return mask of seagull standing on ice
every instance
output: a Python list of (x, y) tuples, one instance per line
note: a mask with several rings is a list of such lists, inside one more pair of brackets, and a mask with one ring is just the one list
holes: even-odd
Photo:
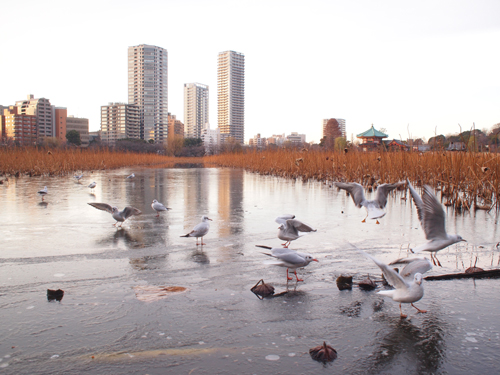
[(83, 173), (79, 175), (76, 175), (72, 178), (74, 178), (78, 181), (76, 182), (80, 182), (80, 181), (83, 177)]
[(267, 246), (259, 245), (255, 245), (258, 247), (267, 249), (271, 250), (271, 254), (267, 253), (262, 253), (276, 259), (268, 260), (263, 263), (268, 264), (284, 267), (288, 268), (287, 269), (287, 284), (289, 280), (293, 280), (293, 278), (289, 276), (289, 268), (294, 269), (294, 273), (296, 277), (297, 282), (304, 280), (298, 278), (296, 271), (297, 268), (305, 267), (312, 261), (319, 262), (311, 254), (299, 252), (286, 248), (272, 248)]
[(157, 213), (156, 217), (159, 217), (159, 212), (163, 211), (167, 211), (172, 209), (170, 208), (165, 207), (162, 203), (158, 202), (155, 198), (152, 203), (151, 205), (152, 209), (156, 211)]
[(404, 184), (404, 182), (390, 183), (383, 184), (377, 187), (376, 198), (373, 200), (368, 200), (365, 198), (363, 186), (358, 183), (353, 182), (351, 183), (335, 182), (334, 184), (337, 188), (346, 190), (351, 194), (353, 201), (358, 208), (364, 206), (367, 212), (367, 216), (361, 221), (365, 223), (367, 218), (372, 219), (377, 219), (376, 224), (380, 224), (378, 219), (383, 217), (386, 213), (384, 209), (387, 203), (387, 197), (389, 193), (396, 188)]
[[(396, 289), (384, 290), (377, 293), (391, 298), (396, 302), (399, 302), (401, 318), (405, 318), (408, 316), (402, 313), (401, 303), (409, 303), (420, 313), (425, 313), (428, 311), (417, 308), (413, 303), (418, 301), (424, 296), (424, 289), (422, 283), (423, 279), (422, 274), (417, 267), (405, 277), (399, 274), (389, 266), (361, 250), (358, 250), (361, 252), (367, 257), (373, 260), (377, 266), (381, 269), (388, 283)], [(426, 266), (424, 262), (420, 264), (421, 270), (425, 271)]]
[(96, 186), (96, 182), (93, 182), (87, 186), (92, 190), (94, 190), (94, 189)]
[(46, 185), (42, 190), (41, 190), (36, 193), (42, 197), (42, 201), (44, 201), (44, 196), (48, 194), (48, 190)]
[(316, 232), (317, 230), (302, 222), (298, 220), (294, 219), (296, 215), (284, 215), (276, 218), (275, 221), (276, 223), (280, 224), (278, 234), (278, 238), (286, 242), (282, 244), (286, 249), (290, 245), (291, 241), (295, 240), (302, 236), (299, 232)]
[(434, 265), (441, 265), (435, 254), (438, 251), (458, 242), (465, 241), (460, 235), (448, 235), (445, 228), (445, 213), (443, 208), (431, 189), (428, 185), (424, 186), (422, 198), (420, 197), (412, 186), (408, 180), (409, 189), (416, 207), (419, 220), (424, 231), (428, 242), (411, 249), (412, 252), (417, 253), (422, 251), (426, 251), (430, 252), (432, 261)]
[(112, 214), (112, 216), (116, 221), (116, 223), (112, 225), (115, 226), (119, 222), (121, 222), (120, 227), (121, 227), (124, 221), (130, 217), (134, 215), (139, 215), (143, 212), (133, 207), (127, 206), (120, 212), (117, 207), (112, 207), (111, 205), (104, 203), (87, 203), (90, 205), (100, 210), (103, 210)]
[(202, 216), (201, 221), (200, 223), (195, 226), (191, 232), (185, 235), (179, 237), (196, 237), (196, 244), (198, 247), (198, 238), (201, 238), (201, 245), (207, 245), (203, 243), (203, 238), (208, 232), (210, 228), (210, 223), (207, 221), (212, 221), (212, 219), (211, 219), (206, 216)]

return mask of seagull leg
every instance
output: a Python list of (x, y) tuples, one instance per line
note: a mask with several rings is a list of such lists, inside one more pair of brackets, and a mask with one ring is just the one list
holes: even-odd
[(304, 280), (303, 279), (299, 279), (297, 275), (296, 268), (294, 271), (296, 278), (296, 280), (297, 282), (302, 281), (303, 283)]
[(368, 212), (366, 216), (362, 221), (362, 223), (365, 223), (366, 221), (367, 216), (368, 218)]
[(291, 241), (288, 241), (283, 244), (281, 245), (285, 247), (283, 248), (288, 248), (289, 244), (290, 246)]
[(377, 218), (376, 223), (376, 224), (380, 224)]
[(437, 262), (438, 266), (442, 267), (442, 266), (437, 257), (436, 256), (435, 254), (434, 257)]
[(203, 237), (201, 237), (201, 244), (202, 246), (207, 244), (203, 243)]
[(407, 315), (403, 314), (401, 306), (401, 302), (399, 306), (400, 307), (401, 319), (403, 319), (407, 318)]
[(198, 237), (196, 237), (196, 242), (197, 240), (196, 245), (197, 247), (199, 245), (198, 241)]
[(417, 307), (411, 303), (412, 306), (416, 309), (417, 309), (418, 313), (427, 313), (427, 310), (422, 310)]
[(289, 280), (293, 280), (293, 278), (291, 277), (289, 277), (289, 270), (287, 267), (287, 284)]

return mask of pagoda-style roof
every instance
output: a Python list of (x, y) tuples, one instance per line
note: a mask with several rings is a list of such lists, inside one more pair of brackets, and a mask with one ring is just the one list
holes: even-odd
[(357, 135), (357, 138), (376, 137), (381, 138), (386, 138), (389, 136), (375, 129), (373, 125), (372, 124), (371, 128), (364, 132)]

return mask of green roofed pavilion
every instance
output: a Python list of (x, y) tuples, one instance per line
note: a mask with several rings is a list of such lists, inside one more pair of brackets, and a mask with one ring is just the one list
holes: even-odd
[(372, 137), (381, 138), (386, 138), (389, 136), (379, 131), (374, 128), (373, 123), (371, 127), (371, 128), (364, 132), (357, 135), (357, 138), (374, 138)]

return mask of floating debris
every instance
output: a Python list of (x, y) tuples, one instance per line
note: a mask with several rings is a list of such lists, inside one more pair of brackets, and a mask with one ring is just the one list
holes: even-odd
[(275, 289), (272, 285), (266, 284), (262, 279), (250, 289), (259, 299), (269, 298), (273, 298), (277, 297), (282, 296), (288, 293), (288, 291), (280, 292), (282, 293), (275, 294)]
[(335, 349), (324, 342), (323, 345), (318, 346), (309, 350), (309, 353), (312, 359), (324, 363), (331, 362), (337, 358), (337, 353)]
[(47, 297), (48, 301), (52, 301), (56, 300), (57, 301), (61, 301), (64, 295), (64, 291), (60, 289), (56, 290), (47, 289)]
[(134, 288), (137, 299), (144, 302), (152, 302), (160, 300), (168, 297), (174, 294), (177, 294), (185, 292), (189, 290), (188, 288), (177, 286), (136, 286)]
[(373, 290), (376, 288), (376, 283), (368, 277), (367, 278), (363, 280), (358, 284), (361, 289), (366, 290), (368, 291)]
[(476, 267), (478, 258), (477, 255), (475, 261), (474, 266), (470, 267), (465, 270), (465, 273), (470, 273), (481, 272), (485, 270), (479, 267)]
[(352, 276), (339, 276), (336, 280), (337, 286), (339, 290), (352, 290), (352, 284), (353, 284), (352, 280)]
[(272, 361), (276, 361), (280, 359), (281, 358), (277, 355), (268, 355), (264, 358), (267, 360)]

